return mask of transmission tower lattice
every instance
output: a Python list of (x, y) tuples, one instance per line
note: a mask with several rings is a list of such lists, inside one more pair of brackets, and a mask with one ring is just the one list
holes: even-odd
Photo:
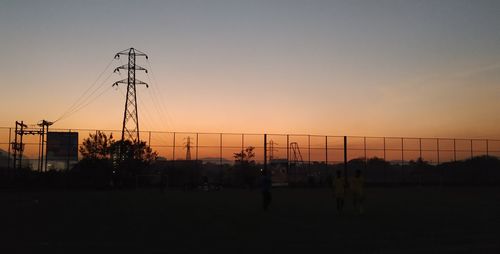
[(274, 152), (278, 150), (278, 149), (274, 148), (276, 147), (274, 146), (279, 144), (277, 143), (272, 140), (270, 140), (269, 143), (269, 158), (271, 162), (274, 158), (275, 160), (274, 153)]
[(120, 55), (128, 55), (128, 64), (117, 67), (113, 72), (119, 72), (120, 69), (126, 69), (128, 74), (127, 78), (114, 83), (113, 86), (117, 86), (119, 84), (127, 84), (127, 90), (126, 94), (124, 114), (122, 130), (121, 141), (130, 140), (134, 142), (140, 142), (139, 133), (139, 124), (137, 104), (137, 98), (136, 85), (144, 85), (148, 88), (148, 84), (140, 80), (136, 79), (136, 70), (143, 70), (147, 73), (146, 69), (136, 64), (136, 56), (143, 56), (148, 60), (148, 56), (144, 53), (134, 48), (130, 48), (117, 53), (114, 59), (119, 59)]

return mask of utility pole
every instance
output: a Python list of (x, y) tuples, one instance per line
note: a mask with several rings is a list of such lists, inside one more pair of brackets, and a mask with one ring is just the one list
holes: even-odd
[[(22, 121), (16, 121), (14, 142), (11, 144), (13, 152), (14, 162), (13, 168), (22, 168), (22, 163), (25, 144), (23, 142), (23, 135), (40, 135), (39, 154), (38, 160), (39, 166), (39, 170), (43, 169), (43, 164), (44, 143), (46, 143), (44, 136), (48, 131), (49, 127), (54, 123), (44, 120), (43, 120), (37, 125), (43, 128), (41, 130), (37, 129), (30, 128)], [(45, 169), (47, 169), (47, 157), (45, 157)], [(39, 155), (41, 151), (41, 156)]]
[(344, 174), (345, 182), (346, 186), (348, 184), (347, 175), (348, 166), (347, 163), (348, 165), (347, 151), (348, 147), (347, 149), (347, 136), (344, 136)]
[[(23, 136), (25, 133), (25, 129), (29, 127), (22, 121), (18, 122), (17, 120), (15, 123), (15, 136), (14, 141), (11, 145), (14, 152), (14, 161), (13, 168), (21, 168), (22, 166), (23, 153), (24, 149)], [(18, 138), (19, 135), (19, 140)]]
[[(42, 153), (40, 157), (42, 159), (41, 162), (41, 169), (43, 172), (43, 170), (47, 171), (48, 169), (48, 165), (47, 156), (48, 158), (46, 147), (47, 149), (47, 139), (44, 137), (48, 137), (49, 128), (53, 123), (46, 120), (42, 120), (39, 124), (38, 122), (38, 126), (42, 127), (41, 136), (42, 136), (41, 141), (41, 151)], [(44, 147), (46, 151), (45, 152), (45, 159), (44, 156)]]
[(125, 101), (124, 115), (122, 129), (121, 141), (130, 140), (133, 142), (140, 142), (139, 133), (139, 124), (137, 104), (137, 100), (136, 85), (144, 85), (148, 87), (146, 83), (136, 79), (136, 70), (143, 70), (147, 73), (146, 69), (140, 66), (136, 65), (136, 56), (143, 56), (148, 60), (148, 56), (144, 53), (134, 48), (130, 48), (117, 53), (114, 59), (119, 59), (120, 55), (128, 55), (128, 64), (123, 65), (116, 68), (114, 72), (119, 72), (120, 69), (126, 69), (128, 74), (128, 78), (116, 82), (111, 86), (116, 86), (119, 84), (127, 84), (127, 89)]

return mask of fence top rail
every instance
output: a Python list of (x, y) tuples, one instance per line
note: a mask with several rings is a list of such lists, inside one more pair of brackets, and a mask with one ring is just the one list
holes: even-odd
[[(343, 135), (333, 135), (311, 134), (304, 134), (296, 133), (292, 134), (276, 133), (247, 133), (225, 132), (207, 132), (185, 131), (163, 131), (153, 130), (149, 131), (145, 130), (146, 131), (140, 131), (141, 133), (164, 134), (175, 134), (184, 135), (188, 134), (209, 135), (237, 135), (258, 136), (266, 134), (269, 136), (298, 137), (306, 137), (339, 138), (343, 138)], [(500, 142), (500, 139), (484, 138), (463, 138), (441, 137), (415, 137), (393, 136), (367, 136), (351, 135), (347, 135), (348, 138), (379, 139), (393, 139), (416, 140), (428, 140), (451, 141), (480, 141), (484, 142), (487, 141)], [(107, 129), (65, 128), (51, 128), (48, 130), (57, 131), (80, 131), (93, 132), (97, 131), (108, 132), (121, 132), (121, 130), (111, 129)], [(16, 128), (10, 127), (0, 126), (0, 130), (12, 130)]]

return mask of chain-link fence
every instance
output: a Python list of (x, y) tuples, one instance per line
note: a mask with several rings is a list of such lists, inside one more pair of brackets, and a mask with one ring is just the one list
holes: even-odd
[[(479, 139), (429, 138), (395, 137), (369, 137), (351, 136), (345, 137), (348, 143), (344, 144), (344, 136), (281, 134), (267, 134), (267, 143), (264, 145), (264, 134), (175, 132), (141, 131), (139, 137), (158, 153), (159, 161), (197, 161), (202, 167), (213, 168), (224, 168), (233, 167), (237, 158), (236, 154), (240, 153), (248, 147), (253, 147), (255, 165), (263, 165), (265, 156), (267, 164), (273, 171), (273, 178), (280, 182), (324, 183), (333, 170), (341, 169), (345, 159), (347, 159), (349, 168), (363, 170), (367, 179), (373, 182), (423, 181), (427, 180), (444, 181), (448, 172), (442, 166), (483, 156), (494, 158), (500, 158), (500, 140)], [(43, 145), (50, 141), (46, 136), (25, 132), (22, 136), (16, 128), (0, 127), (0, 167), (7, 168), (22, 167), (40, 171), (55, 170), (66, 170), (73, 167), (81, 158), (81, 154), (74, 155), (76, 145), (80, 146), (89, 135), (101, 131), (117, 140), (121, 138), (121, 130), (71, 129), (50, 129), (50, 132), (69, 133), (75, 138), (77, 133), (77, 144), (59, 142), (60, 146), (56, 149), (57, 157)], [(433, 167), (432, 174), (426, 173), (426, 168)], [(64, 150), (73, 148), (73, 152)], [(46, 157), (46, 163), (42, 163)]]

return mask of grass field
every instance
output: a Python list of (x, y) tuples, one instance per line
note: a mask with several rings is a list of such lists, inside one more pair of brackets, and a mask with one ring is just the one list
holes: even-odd
[(218, 252), (251, 253), (287, 252), (298, 253), (327, 252), (332, 253), (500, 253), (500, 187), (403, 187), (399, 188), (367, 188), (366, 213), (360, 216), (356, 214), (348, 198), (345, 212), (341, 217), (337, 214), (330, 189), (274, 189), (271, 211), (261, 211), (259, 190), (224, 190), (216, 192), (193, 192), (148, 190), (112, 191), (41, 191), (24, 192), (4, 191), (0, 193), (1, 242), (0, 253), (214, 253)]

